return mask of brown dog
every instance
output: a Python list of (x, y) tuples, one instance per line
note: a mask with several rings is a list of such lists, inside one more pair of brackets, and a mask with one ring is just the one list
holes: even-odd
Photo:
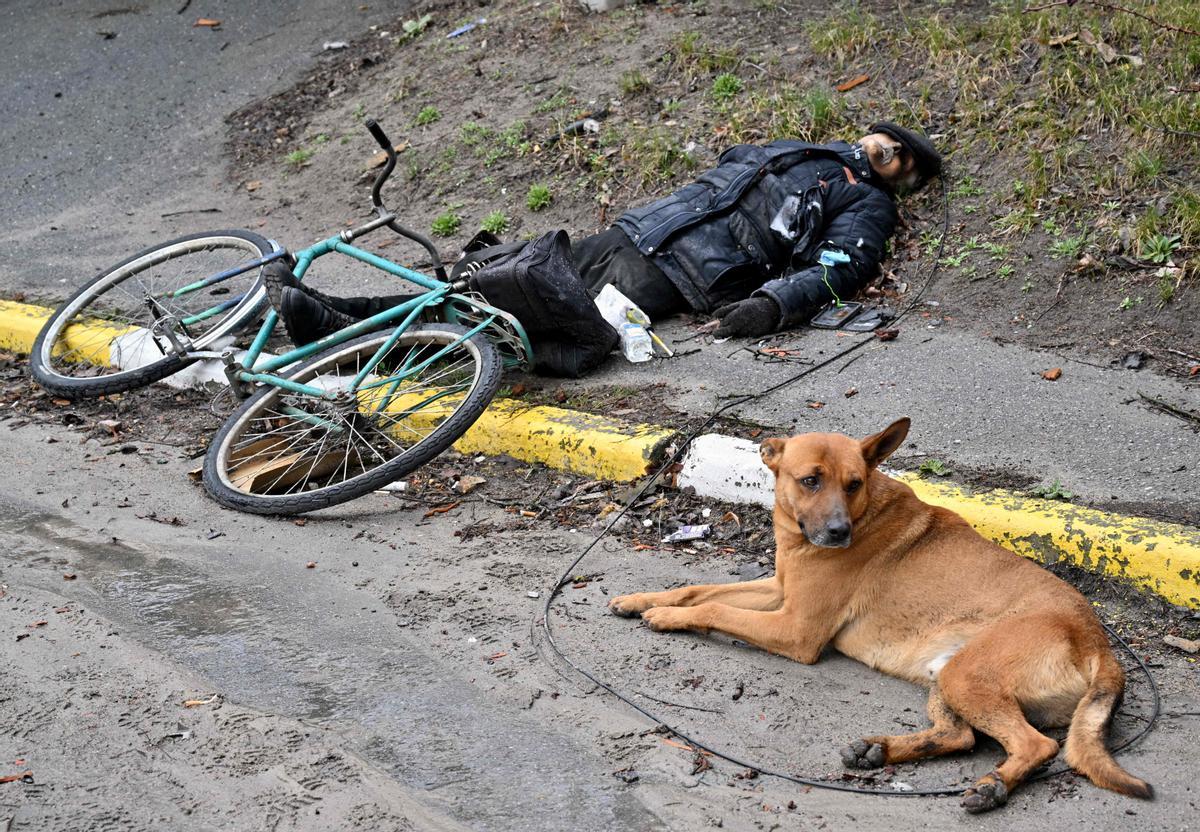
[(805, 664), (815, 663), (826, 645), (883, 672), (931, 687), (927, 708), (933, 727), (909, 735), (865, 737), (841, 752), (846, 766), (868, 768), (972, 749), (977, 729), (1001, 742), (1008, 756), (999, 766), (966, 790), (962, 804), (971, 813), (1001, 806), (1018, 783), (1057, 754), (1060, 746), (1029, 723), (1052, 727), (1068, 726), (1066, 762), (1102, 788), (1141, 798), (1153, 797), (1152, 787), (1121, 769), (1104, 746), (1108, 724), (1123, 695), (1124, 674), (1112, 653), (1103, 628), (1080, 593), (1030, 561), (985, 540), (955, 513), (921, 502), (909, 487), (875, 470), (907, 437), (910, 421), (902, 418), (880, 433), (859, 441), (839, 434), (808, 434), (763, 442), (760, 454), (776, 476), (774, 523), (777, 547), (775, 577), (740, 583), (696, 586), (612, 598), (609, 609), (623, 617), (640, 614), (652, 630), (716, 630)]

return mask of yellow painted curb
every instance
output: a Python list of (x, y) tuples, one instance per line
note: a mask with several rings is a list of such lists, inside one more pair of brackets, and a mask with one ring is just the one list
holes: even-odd
[[(0, 300), (0, 349), (18, 353), (30, 353), (38, 335), (54, 310), (39, 306), (9, 301)], [(66, 328), (63, 339), (55, 346), (55, 354), (70, 352), (79, 357), (71, 360), (86, 360), (99, 365), (106, 365), (110, 362), (109, 345), (119, 336), (136, 331), (135, 327), (122, 327), (97, 322), (72, 324)]]
[(644, 476), (649, 468), (661, 459), (667, 446), (678, 432), (657, 426), (640, 424), (632, 425), (604, 417), (554, 407), (540, 406), (531, 407), (512, 400), (496, 399), (454, 447), (463, 453), (506, 454), (527, 462), (541, 462), (552, 468), (570, 471), (597, 479), (628, 481)]
[(9, 301), (0, 300), (0, 349), (18, 353), (30, 353), (38, 334), (54, 310), (42, 307)]
[(972, 493), (953, 485), (931, 482), (911, 473), (896, 476), (909, 485), (922, 500), (957, 512), (984, 536), (1017, 553), (1047, 564), (1064, 561), (1097, 573), (1123, 579), (1152, 592), (1177, 605), (1200, 609), (1200, 530), (1176, 524), (1106, 513), (1065, 503), (1031, 498), (1003, 490)]
[[(959, 513), (982, 535), (1019, 554), (1046, 563), (1064, 561), (1103, 575), (1124, 579), (1175, 604), (1200, 609), (1200, 530), (1175, 524), (1107, 513), (1063, 503), (1030, 498), (1005, 490), (972, 493), (957, 486), (925, 480), (914, 474), (898, 474), (922, 499)], [(454, 447), (464, 453), (502, 454), (599, 479), (629, 481), (641, 477), (660, 460), (678, 432), (656, 425), (631, 425), (604, 417), (552, 407), (528, 406), (514, 400), (495, 400)], [(0, 349), (28, 353), (51, 310), (26, 304), (0, 300)]]

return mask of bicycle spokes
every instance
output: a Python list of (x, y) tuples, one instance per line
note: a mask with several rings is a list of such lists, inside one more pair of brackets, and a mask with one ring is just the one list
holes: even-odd
[[(233, 488), (252, 494), (292, 494), (335, 485), (393, 460), (426, 438), (456, 410), (476, 380), (476, 358), (461, 340), (444, 344), (397, 344), (380, 357), (377, 351), (351, 350), (290, 379), (325, 393), (321, 398), (276, 388), (236, 438), (229, 450), (228, 479)], [(359, 386), (353, 385), (369, 362), (378, 360)]]

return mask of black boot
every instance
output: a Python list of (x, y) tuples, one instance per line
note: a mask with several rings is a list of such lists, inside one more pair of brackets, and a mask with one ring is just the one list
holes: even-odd
[(361, 320), (336, 311), (300, 288), (284, 286), (281, 291), (277, 310), (283, 322), (288, 335), (297, 346), (308, 344), (332, 333), (356, 323)]
[(290, 268), (284, 262), (276, 261), (263, 267), (263, 279), (269, 301), (274, 309), (281, 311), (282, 294), (285, 288), (290, 288), (299, 291), (316, 300), (335, 311), (359, 320), (367, 318), (410, 300), (414, 295), (406, 295), (371, 297), (357, 297), (343, 298), (325, 294), (305, 285), (294, 277)]

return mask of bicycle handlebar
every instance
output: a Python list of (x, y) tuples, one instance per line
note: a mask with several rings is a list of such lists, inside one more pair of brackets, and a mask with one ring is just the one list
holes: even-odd
[(377, 211), (381, 213), (385, 211), (380, 195), (382, 187), (393, 171), (395, 167), (397, 159), (394, 147), (379, 124), (373, 119), (369, 119), (364, 123), (367, 129), (376, 141), (387, 154), (386, 163), (382, 171), (378, 174), (372, 187), (372, 202)]
[[(372, 203), (381, 218), (388, 212), (382, 202), (380, 194), (382, 187), (394, 170), (397, 160), (397, 156), (394, 146), (381, 127), (374, 119), (366, 119), (365, 126), (375, 140), (387, 154), (386, 162), (382, 171), (378, 174), (372, 187)], [(393, 219), (386, 224), (396, 233), (415, 241), (424, 247), (429, 254), (437, 276), (443, 281), (447, 280), (446, 272), (436, 247), (428, 238), (399, 224)]]

